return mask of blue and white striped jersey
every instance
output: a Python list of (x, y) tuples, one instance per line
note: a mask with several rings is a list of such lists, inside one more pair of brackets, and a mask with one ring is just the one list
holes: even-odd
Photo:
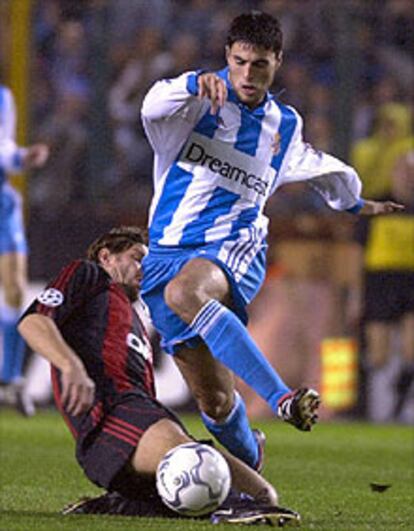
[(159, 81), (149, 91), (144, 100), (142, 114), (145, 131), (154, 151), (154, 196), (150, 206), (150, 246), (176, 246), (195, 247), (209, 243), (245, 239), (263, 240), (267, 232), (268, 220), (263, 211), (266, 201), (282, 184), (307, 180), (323, 197), (330, 207), (338, 210), (357, 209), (360, 202), (361, 184), (355, 170), (330, 155), (315, 150), (302, 140), (302, 120), (296, 110), (277, 101), (269, 93), (261, 105), (252, 110), (239, 101), (229, 81), (228, 67), (217, 73), (227, 82), (228, 100), (215, 116), (210, 113), (210, 101), (197, 99), (197, 72), (187, 72), (176, 78)]
[(0, 85), (0, 188), (6, 181), (6, 174), (20, 171), (22, 168), (22, 158), (26, 149), (18, 146), (15, 141), (16, 123), (16, 112), (14, 100), (12, 93), (7, 87)]

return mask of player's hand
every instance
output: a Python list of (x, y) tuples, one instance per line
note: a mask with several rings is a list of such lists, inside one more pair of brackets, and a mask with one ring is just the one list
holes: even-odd
[(61, 397), (62, 403), (68, 413), (75, 416), (85, 412), (92, 406), (95, 394), (95, 384), (89, 377), (81, 361), (79, 360), (73, 360), (66, 369), (62, 369), (62, 375), (61, 379), (62, 387), (62, 393)]
[(390, 201), (373, 201), (365, 200), (364, 205), (359, 212), (360, 215), (368, 215), (366, 216), (375, 215), (388, 214), (402, 211), (406, 208), (404, 205)]
[(23, 165), (25, 169), (38, 168), (42, 167), (46, 162), (49, 156), (49, 147), (45, 144), (34, 144), (26, 148), (26, 152), (24, 156)]
[(227, 89), (225, 81), (215, 74), (213, 73), (203, 73), (198, 78), (198, 98), (201, 99), (205, 97), (211, 101), (211, 114), (216, 114), (219, 108), (223, 106), (227, 98)]

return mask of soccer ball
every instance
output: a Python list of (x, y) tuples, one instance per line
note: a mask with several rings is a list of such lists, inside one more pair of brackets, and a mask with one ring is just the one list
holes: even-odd
[(156, 478), (156, 484), (159, 495), (165, 504), (171, 509), (181, 514), (189, 516), (198, 516), (210, 513), (222, 504), (229, 492), (231, 484), (231, 475), (229, 467), (223, 456), (216, 450), (208, 445), (195, 442), (180, 444), (168, 452), (161, 461), (157, 469)]

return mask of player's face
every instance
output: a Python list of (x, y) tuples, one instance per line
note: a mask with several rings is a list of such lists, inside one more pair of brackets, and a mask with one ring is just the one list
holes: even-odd
[(281, 65), (282, 57), (281, 53), (277, 56), (274, 51), (265, 49), (261, 47), (256, 47), (248, 43), (240, 41), (236, 41), (231, 47), (226, 46), (226, 56), (230, 74), (230, 79), (234, 89), (239, 99), (244, 103), (250, 107), (254, 107), (261, 103), (272, 83), (276, 72)]
[(114, 281), (122, 285), (127, 295), (132, 302), (137, 301), (140, 284), (142, 278), (141, 261), (148, 251), (146, 246), (142, 244), (134, 244), (133, 246), (126, 250), (116, 254), (108, 254), (108, 262), (105, 266), (105, 268)]

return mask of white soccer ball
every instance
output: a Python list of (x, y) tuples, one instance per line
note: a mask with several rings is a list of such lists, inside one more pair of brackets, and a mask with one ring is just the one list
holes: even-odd
[(189, 516), (198, 516), (211, 513), (221, 505), (228, 495), (231, 484), (231, 475), (229, 467), (223, 456), (216, 450), (208, 445), (195, 442), (180, 444), (168, 452), (161, 461), (157, 469), (156, 478), (156, 484), (159, 495), (165, 504), (171, 509), (181, 514)]

